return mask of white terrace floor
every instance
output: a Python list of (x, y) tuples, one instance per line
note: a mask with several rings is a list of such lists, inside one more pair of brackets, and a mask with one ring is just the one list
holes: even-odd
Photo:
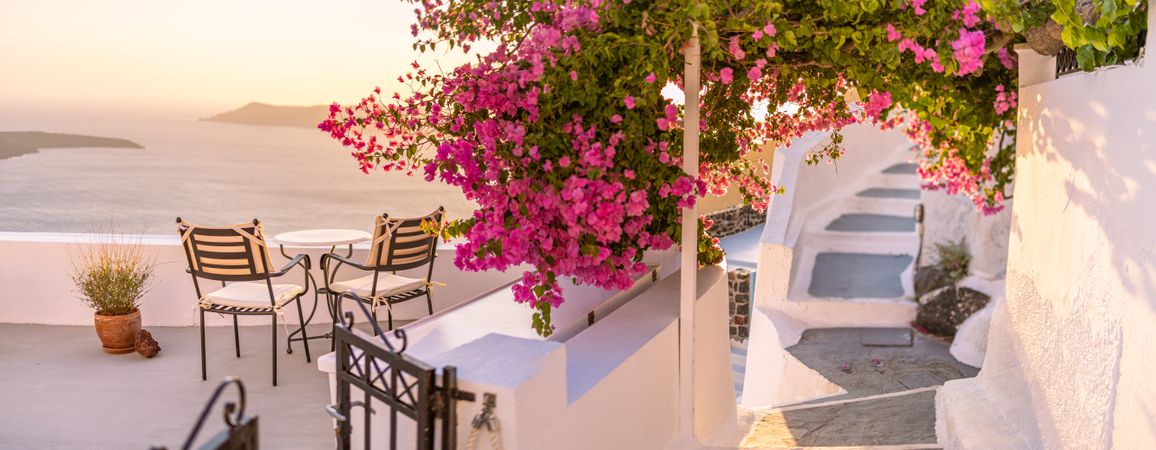
[[(209, 382), (200, 379), (198, 327), (149, 327), (162, 349), (158, 356), (148, 360), (137, 354), (109, 355), (103, 352), (92, 327), (0, 324), (0, 402), (4, 411), (0, 426), (0, 449), (145, 449), (156, 444), (179, 449), (219, 380), (228, 375), (237, 375), (244, 381), (248, 394), (246, 414), (259, 416), (260, 441), (263, 448), (290, 449), (317, 449), (334, 447), (331, 421), (323, 409), (329, 402), (327, 377), (312, 363), (306, 363), (302, 346), (295, 342), (293, 355), (285, 354), (283, 340), (278, 353), (279, 387), (272, 387), (269, 330), (268, 326), (241, 327), (241, 359), (234, 357), (231, 327), (209, 327), (207, 334)], [(224, 428), (220, 407), (225, 401), (237, 398), (231, 387), (207, 419), (197, 444)], [(329, 340), (313, 340), (311, 347), (314, 358), (329, 352)], [(329, 326), (310, 327), (316, 333), (324, 333)]]

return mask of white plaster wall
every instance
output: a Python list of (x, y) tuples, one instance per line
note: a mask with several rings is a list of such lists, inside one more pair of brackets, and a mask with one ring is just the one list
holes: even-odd
[(999, 213), (989, 216), (977, 211), (970, 199), (961, 195), (948, 195), (945, 190), (923, 191), (922, 200), (924, 207), (924, 233), (920, 265), (936, 264), (939, 259), (934, 245), (966, 238), (967, 246), (972, 258), (970, 269), (971, 273), (984, 278), (993, 279), (1002, 278), (1006, 273), (1008, 240), (1010, 235), (1012, 199), (1006, 202), (1007, 207)]
[[(64, 233), (26, 233), (0, 232), (0, 311), (0, 323), (18, 323), (64, 325), (92, 325), (93, 312), (79, 299), (70, 276), (69, 250), (95, 239), (93, 235)], [(143, 326), (188, 326), (197, 324), (196, 296), (190, 275), (185, 272), (187, 262), (174, 231), (174, 236), (141, 236), (141, 242), (146, 252), (155, 255), (157, 264), (154, 281), (141, 306)], [(447, 285), (433, 287), (434, 308), (436, 312), (501, 286), (520, 276), (521, 270), (502, 272), (462, 272), (453, 266), (454, 252), (451, 244), (439, 249), (432, 278)], [(419, 298), (394, 306), (395, 319), (416, 319), (427, 315), (425, 299)], [(320, 280), (319, 259), (327, 249), (303, 248), (287, 248), (287, 254), (307, 253), (313, 261), (315, 279)], [(304, 285), (304, 275), (300, 269), (295, 269), (276, 282)], [(318, 310), (311, 323), (330, 323), (324, 297), (320, 297)], [(231, 325), (231, 318), (207, 313), (205, 321), (210, 325)], [(269, 317), (242, 316), (239, 321), (244, 325), (266, 325)], [(280, 266), (287, 261), (278, 253), (276, 244), (271, 244), (273, 264)], [(302, 298), (306, 316), (313, 305), (313, 295), (308, 295)], [(289, 323), (298, 323), (295, 308), (288, 308), (285, 314)], [(367, 249), (355, 247), (353, 260), (364, 260)], [(357, 271), (342, 269), (338, 279), (360, 276)], [(425, 278), (424, 269), (401, 273), (416, 278)], [(215, 282), (201, 280), (202, 289), (220, 286)]]
[[(679, 277), (675, 274), (657, 283), (620, 308), (564, 342), (491, 333), (445, 351), (427, 352), (438, 345), (423, 345), (423, 340), (444, 338), (438, 334), (415, 335), (409, 345), (413, 355), (435, 367), (450, 365), (458, 367), (460, 387), (478, 395), (478, 402), (458, 402), (459, 447), (463, 447), (469, 434), (469, 422), (480, 411), (483, 392), (497, 393), (497, 415), (504, 450), (663, 449), (677, 436), (679, 419), (678, 338)], [(727, 283), (722, 267), (712, 266), (699, 271), (695, 334), (695, 437), (701, 442), (729, 432), (733, 434), (737, 412), (735, 403), (727, 332)], [(318, 365), (321, 371), (332, 373), (334, 360), (332, 354), (319, 358)], [(490, 449), (488, 435), (480, 439), (478, 450)], [(432, 320), (449, 320), (458, 309)]]
[[(1156, 91), (1156, 68), (1150, 64), (1076, 75), (1021, 88), (1017, 151), (1017, 179), (1009, 248), (1006, 300), (993, 311), (986, 364), (976, 379), (948, 382), (943, 394), (989, 399), (981, 405), (945, 401), (939, 415), (949, 422), (978, 414), (1006, 424), (1022, 443), (1014, 448), (1119, 449), (1156, 448), (1156, 316), (1156, 207)], [(978, 434), (962, 425), (947, 423), (944, 439), (953, 448), (971, 448), (972, 436)]]

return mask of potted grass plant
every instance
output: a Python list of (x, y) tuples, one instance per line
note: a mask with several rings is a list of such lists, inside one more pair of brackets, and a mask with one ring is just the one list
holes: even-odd
[(72, 278), (83, 301), (95, 310), (94, 317), (95, 328), (105, 352), (112, 354), (134, 352), (135, 338), (141, 328), (140, 303), (148, 289), (154, 273), (155, 263), (153, 257), (145, 254), (138, 239), (122, 240), (115, 234), (109, 234), (107, 239), (81, 246), (73, 252)]

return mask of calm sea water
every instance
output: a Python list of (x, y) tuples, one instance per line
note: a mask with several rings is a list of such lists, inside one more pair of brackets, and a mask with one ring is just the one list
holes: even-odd
[(234, 224), (260, 218), (270, 236), (285, 231), (314, 228), (340, 228), (371, 229), (374, 215), (413, 216), (427, 213), (444, 204), (451, 218), (467, 217), (474, 207), (456, 188), (397, 173), (361, 174), (354, 159), (341, 146), (317, 130), (281, 127), (263, 127), (182, 120), (81, 119), (47, 120), (0, 112), (0, 131), (40, 131), (81, 134), (129, 139), (146, 147), (142, 149), (75, 148), (42, 150), (38, 153), (0, 161), (0, 231), (87, 232), (105, 229), (112, 220), (119, 231), (152, 234), (175, 233), (174, 219), (178, 216), (197, 224)]

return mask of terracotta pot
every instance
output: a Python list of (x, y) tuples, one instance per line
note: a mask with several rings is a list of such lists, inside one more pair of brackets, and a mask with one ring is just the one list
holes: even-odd
[(139, 310), (135, 310), (131, 313), (123, 315), (109, 316), (94, 313), (94, 319), (96, 332), (102, 343), (105, 352), (112, 354), (121, 354), (135, 351), (135, 338), (141, 327), (141, 319)]

